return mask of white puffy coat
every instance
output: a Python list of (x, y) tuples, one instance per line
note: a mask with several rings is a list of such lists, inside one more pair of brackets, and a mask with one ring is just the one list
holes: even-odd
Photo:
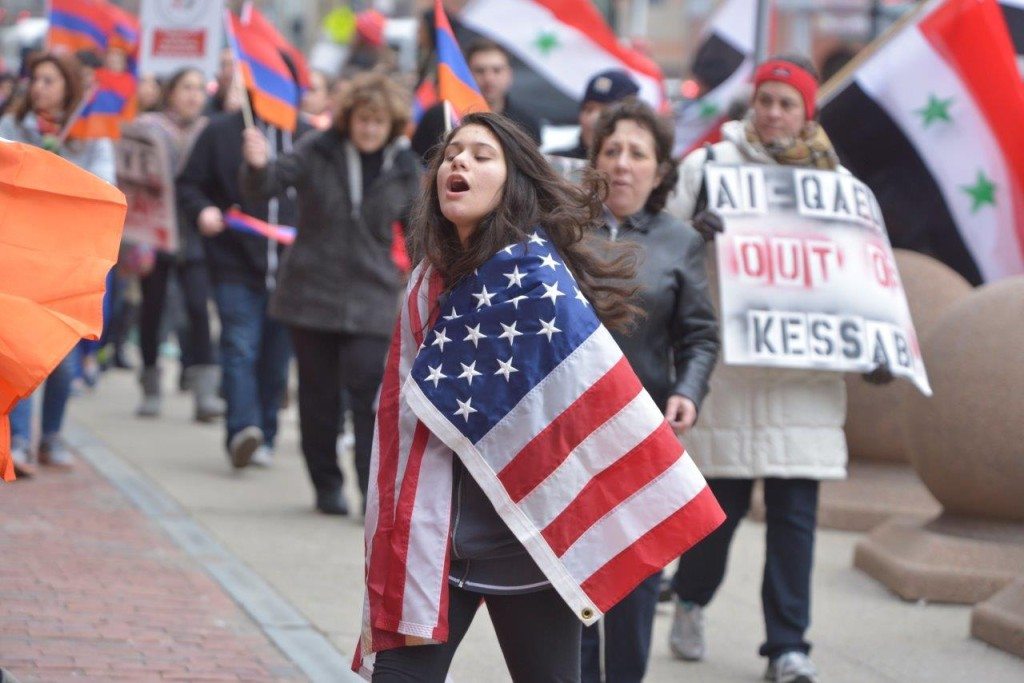
[[(721, 359), (711, 377), (710, 391), (702, 406), (697, 424), (684, 438), (688, 451), (706, 478), (761, 478), (766, 477), (828, 479), (845, 478), (847, 451), (843, 428), (846, 410), (845, 384), (841, 373), (832, 372), (725, 365)], [(706, 151), (699, 148), (682, 161), (676, 195), (669, 200), (668, 211), (685, 220), (691, 219), (702, 181)], [(775, 163), (760, 146), (747, 141), (743, 122), (731, 121), (722, 126), (723, 140), (713, 146), (714, 160), (721, 163)], [(708, 258), (708, 267), (714, 302), (718, 305), (717, 280), (713, 273), (715, 258)]]

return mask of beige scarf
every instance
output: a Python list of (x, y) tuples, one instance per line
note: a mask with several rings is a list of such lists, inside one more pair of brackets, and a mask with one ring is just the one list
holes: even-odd
[(796, 138), (765, 144), (758, 137), (751, 120), (747, 119), (745, 130), (747, 141), (759, 146), (774, 160), (780, 165), (803, 166), (824, 170), (835, 170), (840, 164), (831, 142), (824, 130), (817, 121), (808, 121)]

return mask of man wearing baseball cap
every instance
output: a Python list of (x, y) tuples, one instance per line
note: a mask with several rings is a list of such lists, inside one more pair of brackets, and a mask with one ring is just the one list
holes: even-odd
[(639, 86), (626, 70), (611, 69), (600, 72), (592, 77), (587, 85), (580, 108), (579, 115), (580, 135), (578, 143), (574, 147), (551, 152), (553, 155), (579, 159), (587, 159), (593, 139), (594, 127), (601, 114), (611, 105), (631, 97), (636, 97), (639, 91)]

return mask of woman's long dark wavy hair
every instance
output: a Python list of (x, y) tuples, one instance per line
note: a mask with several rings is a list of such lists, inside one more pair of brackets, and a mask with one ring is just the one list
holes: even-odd
[[(537, 225), (544, 229), (601, 320), (610, 328), (624, 331), (640, 311), (631, 301), (638, 289), (633, 283), (638, 261), (638, 251), (627, 244), (612, 244), (593, 233), (603, 222), (603, 201), (608, 185), (597, 174), (589, 173), (578, 187), (557, 174), (539, 151), (535, 142), (515, 124), (503, 116), (490, 113), (475, 113), (469, 115), (434, 149), (412, 220), (414, 253), (438, 269), (449, 290), (502, 248), (513, 243), (524, 243)], [(437, 190), (437, 177), (447, 147), (458, 129), (472, 125), (479, 125), (489, 130), (498, 140), (504, 153), (507, 176), (498, 205), (480, 224), (463, 249), (454, 225), (442, 215)]]

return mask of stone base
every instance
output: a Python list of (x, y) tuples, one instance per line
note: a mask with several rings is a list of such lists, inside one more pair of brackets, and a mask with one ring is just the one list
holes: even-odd
[(972, 611), (971, 624), (971, 636), (1024, 659), (1024, 577), (1016, 581), (986, 601), (975, 606)]
[[(822, 482), (819, 501), (818, 527), (865, 533), (893, 517), (915, 518), (923, 521), (940, 515), (941, 508), (922, 483), (910, 465), (905, 463), (851, 460), (848, 467), (848, 479)], [(751, 517), (760, 521), (764, 519), (763, 493), (761, 487), (757, 486), (752, 498)]]
[(876, 579), (904, 599), (967, 604), (975, 604), (989, 598), (1017, 578), (1024, 567), (1024, 524), (943, 515), (929, 522), (900, 519), (890, 520), (872, 531), (855, 549), (854, 566)]

